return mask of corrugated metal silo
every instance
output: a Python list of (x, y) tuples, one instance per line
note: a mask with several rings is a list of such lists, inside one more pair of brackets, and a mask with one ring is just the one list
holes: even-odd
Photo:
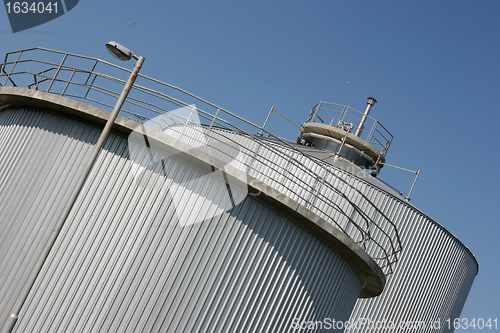
[[(140, 75), (88, 179), (20, 314), (14, 332), (253, 332), (334, 331), (362, 332), (410, 329), (390, 325), (424, 323), (418, 332), (447, 332), (445, 321), (458, 318), (477, 271), (477, 263), (467, 248), (444, 228), (402, 198), (377, 178), (392, 140), (390, 133), (368, 113), (377, 100), (370, 98), (364, 114), (344, 105), (339, 112), (330, 109), (336, 104), (321, 102), (312, 110), (295, 143), (277, 137), (242, 118), (174, 86)], [(6, 318), (23, 287), (94, 146), (109, 113), (99, 108), (111, 106), (124, 79), (103, 73), (107, 70), (129, 72), (102, 60), (37, 48), (8, 54), (0, 75), (5, 80), (0, 90), (0, 244), (0, 318)], [(31, 51), (62, 57), (61, 62), (22, 60)], [(343, 327), (327, 327), (325, 319), (334, 320)], [(429, 326), (439, 321), (440, 328)]]
[[(135, 90), (181, 107), (179, 112), (161, 110), (156, 118), (130, 112), (139, 122), (119, 116), (80, 193), (57, 240), (23, 306), (13, 332), (285, 332), (297, 330), (297, 324), (317, 322), (330, 317), (342, 322), (347, 320), (358, 297), (374, 297), (382, 292), (386, 274), (391, 272), (400, 248), (397, 230), (391, 220), (355, 186), (291, 145), (252, 135), (226, 121), (220, 113), (238, 118), (219, 107), (213, 115), (170, 96), (138, 85)], [(103, 91), (98, 79), (110, 80), (93, 69), (101, 62), (96, 58), (91, 72), (63, 64), (71, 54), (42, 50), (64, 56), (55, 75), (30, 69), (30, 61), (5, 62), (2, 69), (9, 74), (0, 90), (0, 226), (2, 241), (0, 245), (0, 316), (6, 318), (22, 289), (95, 144), (109, 113), (91, 105), (97, 101), (88, 94)], [(26, 83), (29, 89), (5, 86), (26, 79), (25, 73), (35, 81)], [(88, 91), (78, 96), (70, 92), (73, 85)], [(165, 106), (146, 100), (145, 109)], [(56, 95), (85, 98), (85, 104)], [(87, 81), (71, 81), (83, 73)], [(134, 95), (129, 104), (143, 103)], [(65, 71), (72, 73), (69, 80), (60, 75)], [(187, 109), (189, 116), (178, 122)]]

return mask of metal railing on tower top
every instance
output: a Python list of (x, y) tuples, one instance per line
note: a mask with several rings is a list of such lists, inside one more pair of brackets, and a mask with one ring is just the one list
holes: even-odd
[[(358, 126), (363, 116), (363, 112), (354, 109), (345, 104), (339, 104), (320, 101), (312, 109), (306, 122), (318, 122), (333, 126), (339, 127), (345, 122), (354, 124), (353, 131), (354, 132), (358, 130)], [(371, 117), (367, 116), (363, 124), (362, 128), (359, 128), (360, 135), (359, 136), (379, 150), (382, 155), (385, 156), (392, 142), (393, 138), (392, 134), (377, 120)]]

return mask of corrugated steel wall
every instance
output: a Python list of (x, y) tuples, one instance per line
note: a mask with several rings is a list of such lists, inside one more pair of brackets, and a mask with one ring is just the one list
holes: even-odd
[[(476, 262), (469, 252), (453, 237), (441, 227), (424, 215), (416, 211), (410, 211), (407, 218), (402, 221), (400, 230), (403, 247), (401, 258), (397, 264), (395, 273), (389, 277), (384, 292), (378, 297), (371, 299), (359, 299), (356, 305), (350, 320), (358, 323), (362, 318), (367, 319), (375, 323), (390, 320), (396, 325), (421, 322), (424, 326), (418, 332), (448, 332), (448, 319), (453, 323), (454, 318), (459, 317), (472, 284), (477, 273), (477, 266)], [(351, 332), (373, 332), (372, 328), (367, 326), (363, 329), (351, 330)], [(397, 332), (411, 331), (401, 329)]]
[[(362, 286), (361, 280), (353, 268), (334, 251), (279, 211), (250, 195), (233, 209), (214, 216), (213, 211), (203, 211), (207, 218), (197, 224), (183, 225), (177, 216), (204, 200), (200, 193), (225, 191), (225, 184), (216, 178), (204, 177), (203, 171), (172, 158), (163, 158), (156, 151), (153, 160), (162, 161), (145, 169), (140, 180), (133, 174), (134, 163), (129, 158), (127, 138), (113, 134), (108, 139), (20, 315), (14, 332), (292, 332), (292, 320), (348, 319)], [(93, 126), (39, 111), (3, 109), (0, 113), (0, 221), (1, 315), (6, 318), (61, 210), (99, 133)], [(195, 187), (181, 186), (187, 179), (200, 179)], [(151, 160), (150, 152), (145, 151), (142, 158)]]
[(17, 111), (1, 110), (0, 115), (0, 294), (0, 317), (2, 321), (7, 317), (24, 285), (71, 193), (71, 189), (76, 183), (92, 150), (94, 144), (99, 134), (99, 130), (90, 126), (80, 126), (75, 122), (68, 119), (58, 117), (56, 121), (54, 117), (37, 111), (27, 110)]
[[(469, 250), (454, 236), (439, 224), (410, 204), (395, 196), (384, 191), (356, 176), (356, 168), (342, 170), (326, 163), (324, 164), (336, 177), (341, 178), (363, 193), (365, 199), (348, 194), (353, 202), (370, 215), (373, 209), (373, 205), (366, 205), (368, 201), (374, 204), (388, 218), (375, 220), (381, 227), (373, 232), (380, 232), (389, 219), (396, 226), (402, 246), (402, 250), (394, 267), (394, 274), (388, 275), (386, 285), (382, 294), (374, 298), (358, 300), (350, 319), (352, 323), (359, 323), (361, 319), (368, 319), (375, 323), (391, 321), (397, 325), (420, 322), (426, 325), (417, 332), (446, 332), (448, 325), (444, 322), (459, 317), (478, 270), (477, 262)], [(364, 328), (349, 329), (345, 332), (374, 332), (367, 324)], [(367, 248), (367, 252), (376, 255), (378, 248)], [(399, 329), (394, 332), (415, 332), (411, 329)], [(330, 177), (328, 181), (336, 181)], [(376, 332), (386, 332), (384, 329)]]
[[(353, 208), (358, 207), (378, 224), (380, 228), (367, 227), (374, 239), (381, 241), (381, 246), (371, 243), (365, 250), (375, 259), (386, 255), (381, 250), (391, 247), (384, 243), (392, 239), (381, 234), (382, 230), (392, 230), (389, 221), (396, 226), (403, 249), (398, 255), (398, 261), (394, 267), (395, 273), (388, 276), (388, 282), (382, 295), (369, 299), (359, 299), (350, 320), (354, 322), (366, 317), (375, 322), (391, 321), (395, 323), (424, 322), (427, 327), (418, 332), (440, 332), (430, 325), (440, 322), (441, 332), (446, 330), (445, 320), (459, 317), (477, 272), (477, 262), (465, 246), (442, 226), (408, 203), (393, 195), (356, 176), (356, 172), (365, 172), (355, 166), (347, 170), (342, 170), (327, 163), (322, 164), (330, 171), (325, 176), (325, 182), (339, 189), (349, 199), (349, 203), (321, 184), (314, 186), (321, 195), (332, 199), (339, 204), (341, 209), (362, 226), (364, 222)], [(339, 211), (325, 206), (324, 202), (315, 198), (315, 193), (310, 193), (311, 200), (305, 205), (311, 210), (328, 221), (341, 221), (348, 234), (356, 240), (356, 229), (350, 231), (348, 223)], [(295, 192), (287, 189), (286, 179), (281, 175), (267, 173), (261, 174), (249, 168), (248, 173), (294, 198), (298, 197)], [(269, 142), (267, 149), (261, 149), (259, 153), (266, 154), (267, 159), (272, 159), (272, 149), (284, 152), (299, 162), (309, 166), (314, 172), (321, 172), (316, 164), (310, 163), (305, 156), (283, 146)], [(292, 177), (300, 177), (301, 173), (295, 164), (286, 167)], [(182, 141), (199, 135), (192, 129), (183, 131)], [(251, 151), (253, 142), (242, 135), (238, 140)], [(248, 153), (244, 163), (265, 164), (261, 161), (253, 161)], [(371, 332), (373, 328), (366, 327), (358, 332)], [(256, 170), (266, 170), (264, 165)]]

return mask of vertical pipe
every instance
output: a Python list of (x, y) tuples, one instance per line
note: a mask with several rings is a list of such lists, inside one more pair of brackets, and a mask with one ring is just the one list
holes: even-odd
[(368, 100), (366, 108), (359, 124), (355, 133), (355, 137), (356, 136), (360, 137), (365, 122), (367, 118), (369, 113), (372, 106), (377, 102), (375, 98), (371, 97), (368, 97)]

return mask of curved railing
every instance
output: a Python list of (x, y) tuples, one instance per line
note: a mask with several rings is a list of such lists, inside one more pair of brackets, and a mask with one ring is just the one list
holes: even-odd
[[(401, 245), (396, 227), (388, 217), (361, 191), (341, 177), (337, 176), (328, 168), (263, 128), (229, 111), (170, 84), (139, 74), (135, 83), (121, 111), (121, 115), (162, 130), (177, 131), (177, 139), (189, 142), (204, 137), (203, 141), (217, 143), (206, 146), (223, 160), (239, 159), (236, 164), (244, 171), (298, 202), (296, 206), (303, 205), (347, 234), (367, 252), (387, 274), (392, 273)], [(0, 65), (0, 85), (29, 88), (83, 101), (88, 104), (107, 109), (112, 109), (131, 71), (99, 59), (37, 47), (7, 53), (4, 63)], [(235, 147), (239, 154), (229, 154), (223, 145)], [(266, 138), (252, 134), (266, 132)]]
[[(352, 123), (354, 127), (352, 128), (353, 133), (357, 131), (364, 113), (354, 109), (347, 105), (320, 101), (312, 109), (306, 122), (318, 122), (341, 128), (343, 123)], [(360, 133), (359, 137), (363, 139), (378, 149), (383, 156), (385, 156), (392, 142), (393, 138), (392, 134), (377, 120), (367, 115), (362, 125), (359, 129)]]

